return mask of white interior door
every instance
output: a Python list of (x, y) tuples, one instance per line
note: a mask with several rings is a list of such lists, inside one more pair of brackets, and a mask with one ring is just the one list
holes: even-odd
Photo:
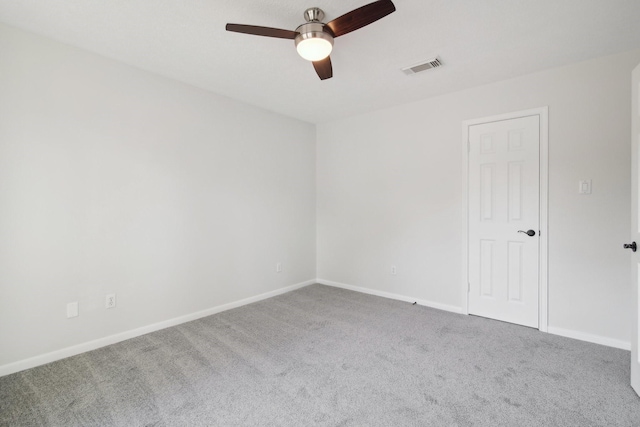
[[(631, 185), (632, 189), (632, 223), (631, 238), (633, 242), (640, 242), (640, 220), (639, 222), (640, 209), (639, 205), (640, 201), (639, 193), (640, 189), (640, 169), (639, 165), (640, 147), (640, 112), (639, 108), (640, 100), (640, 65), (633, 70), (632, 81), (632, 172), (631, 177), (632, 181)], [(640, 284), (638, 280), (640, 279), (640, 252), (632, 251), (631, 271), (633, 295), (634, 324), (632, 329), (631, 380), (631, 384), (636, 393), (640, 394), (640, 355), (638, 348), (640, 337), (640, 319), (639, 315), (640, 299)]]
[(481, 316), (537, 328), (539, 327), (539, 241), (540, 219), (540, 115), (530, 116), (473, 125), (469, 127), (468, 184), (468, 267), (469, 292), (468, 297), (469, 313)]

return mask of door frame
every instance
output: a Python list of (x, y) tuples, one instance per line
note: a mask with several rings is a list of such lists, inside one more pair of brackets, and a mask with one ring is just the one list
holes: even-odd
[(548, 106), (463, 121), (462, 126), (462, 161), (463, 183), (463, 221), (462, 228), (463, 232), (462, 269), (461, 287), (462, 293), (462, 314), (469, 315), (469, 280), (468, 276), (469, 270), (469, 207), (468, 203), (469, 189), (469, 130), (470, 126), (531, 116), (538, 115), (540, 119), (540, 150), (539, 154), (540, 180), (539, 189), (540, 193), (539, 216), (540, 225), (539, 244), (539, 296), (538, 329), (543, 332), (548, 332), (548, 156)]
[[(640, 214), (639, 199), (639, 178), (640, 170), (639, 157), (640, 141), (638, 137), (640, 133), (640, 63), (631, 72), (631, 87), (632, 102), (631, 117), (631, 222), (630, 226), (631, 230), (629, 242), (638, 240), (640, 222), (638, 219)], [(638, 255), (632, 252), (630, 256), (631, 266), (630, 278), (632, 289), (632, 322), (631, 339), (630, 384), (634, 391), (640, 396), (640, 355), (639, 351), (640, 315), (638, 307), (640, 294), (640, 290), (638, 281), (640, 274), (640, 265), (638, 261)]]

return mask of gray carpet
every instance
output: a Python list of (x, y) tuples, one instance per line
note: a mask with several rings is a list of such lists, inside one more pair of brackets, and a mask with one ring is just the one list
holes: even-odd
[(640, 400), (629, 386), (629, 352), (541, 333), (536, 330), (470, 316), (464, 316), (316, 284), (293, 292), (12, 375), (0, 378), (0, 426), (481, 426), (640, 426)]

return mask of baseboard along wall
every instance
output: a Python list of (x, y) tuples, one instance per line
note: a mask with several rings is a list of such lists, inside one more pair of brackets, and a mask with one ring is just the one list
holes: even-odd
[(410, 297), (398, 294), (392, 293), (361, 287), (341, 283), (322, 279), (317, 279), (316, 283), (339, 288), (345, 289), (367, 294), (393, 299), (412, 303), (415, 302), (419, 305), (425, 306), (442, 310), (462, 314), (462, 308), (458, 307)]
[(113, 344), (163, 329), (191, 321), (276, 296), (282, 294), (316, 283), (316, 280), (308, 280), (303, 282), (251, 297), (207, 309), (127, 331), (83, 343), (51, 352), (0, 366), (0, 377), (66, 358)]
[[(453, 306), (410, 297), (402, 295), (365, 288), (317, 278), (316, 282), (321, 284), (359, 292), (383, 297), (408, 302), (416, 302), (417, 304), (450, 312), (462, 314), (463, 312), (461, 307)], [(578, 340), (625, 350), (631, 350), (631, 342), (624, 341), (587, 333), (560, 328), (556, 327), (548, 326), (548, 333)]]
[[(314, 279), (258, 295), (175, 318), (105, 337), (12, 363), (0, 366), (0, 376), (4, 376), (93, 350), (153, 332), (249, 304), (289, 292), (315, 283), (406, 302), (455, 313), (462, 314), (462, 308), (454, 306), (406, 296), (322, 279)], [(574, 339), (626, 350), (631, 350), (630, 342), (610, 338), (587, 333), (549, 326), (548, 333)]]
[(624, 341), (578, 331), (570, 330), (549, 326), (548, 329), (548, 333), (565, 337), (579, 340), (616, 348), (631, 351), (631, 343), (627, 341)]

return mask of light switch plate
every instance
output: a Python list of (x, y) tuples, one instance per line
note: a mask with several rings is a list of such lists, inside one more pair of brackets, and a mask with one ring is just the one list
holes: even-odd
[(580, 180), (579, 183), (579, 194), (591, 194), (592, 192), (592, 181), (590, 180)]

